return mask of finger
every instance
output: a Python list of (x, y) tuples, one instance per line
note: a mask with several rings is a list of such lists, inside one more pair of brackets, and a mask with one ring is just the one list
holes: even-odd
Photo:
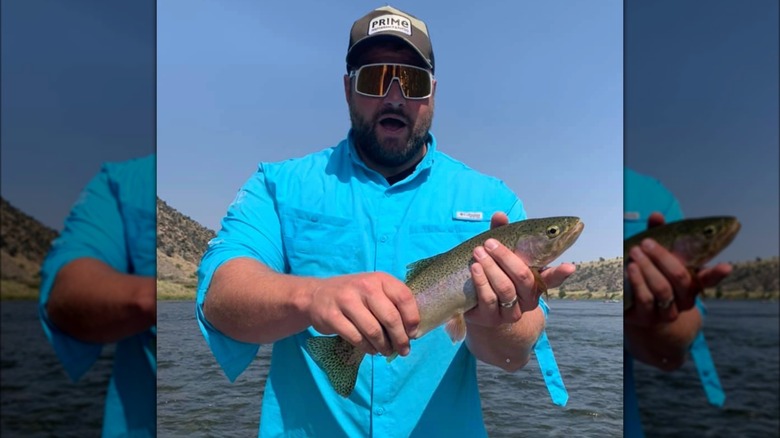
[(680, 260), (679, 258), (651, 239), (646, 239), (641, 242), (642, 252), (648, 256), (652, 261), (654, 266), (660, 271), (670, 285), (676, 298), (682, 302), (687, 302), (698, 293), (697, 283), (694, 282), (688, 269)]
[[(488, 277), (502, 302), (510, 301), (514, 295), (520, 295), (520, 300), (533, 296), (535, 299), (535, 278), (529, 267), (514, 253), (495, 239), (488, 239), (485, 244), (484, 248), (494, 263), (487, 266), (483, 263)], [(508, 278), (511, 284), (511, 289), (508, 285), (503, 284), (504, 278)], [(495, 284), (493, 277), (495, 276)]]
[[(677, 315), (677, 310), (674, 302), (675, 298), (674, 291), (666, 276), (660, 271), (649, 257), (639, 247), (635, 247), (630, 250), (630, 255), (633, 262), (637, 265), (641, 272), (644, 283), (654, 299), (654, 304), (658, 309), (658, 313), (661, 319), (665, 321), (670, 321), (676, 319)], [(673, 259), (675, 257), (670, 255)]]
[(570, 276), (576, 271), (576, 265), (568, 263), (564, 263), (556, 267), (545, 269), (541, 272), (541, 276), (548, 288), (557, 288)]
[(387, 297), (395, 306), (401, 318), (406, 334), (409, 339), (416, 339), (417, 335), (417, 331), (420, 321), (420, 316), (418, 306), (413, 294), (408, 287), (399, 281), (393, 278), (393, 282), (383, 283), (384, 292)]
[(343, 338), (348, 342), (359, 349), (368, 354), (373, 355), (377, 354), (377, 350), (373, 347), (369, 341), (365, 339), (357, 328), (347, 317), (340, 313), (339, 315), (331, 319), (330, 324), (334, 332)]
[(497, 295), (493, 290), (485, 274), (484, 269), (480, 263), (473, 263), (471, 266), (472, 279), (478, 300), (477, 310), (489, 319), (488, 323), (491, 325), (497, 325), (501, 322)]
[(733, 267), (727, 263), (720, 263), (711, 268), (707, 268), (702, 270), (698, 273), (698, 277), (700, 284), (703, 288), (711, 288), (716, 286), (729, 275), (731, 274)]
[[(513, 322), (520, 318), (522, 311), (514, 306), (507, 307), (500, 304), (514, 302), (515, 298), (530, 303), (536, 296), (531, 297), (534, 283), (533, 276), (527, 266), (513, 253), (494, 239), (488, 239), (485, 247), (477, 248), (476, 253), (483, 268), (491, 288), (498, 298), (499, 310), (505, 322)], [(525, 294), (520, 293), (522, 289), (518, 289), (518, 285), (525, 285)]]
[(491, 220), (490, 229), (497, 228), (497, 227), (505, 225), (509, 223), (509, 221), (508, 217), (505, 213), (501, 212), (496, 212), (491, 218)]
[(650, 322), (654, 316), (654, 298), (645, 281), (640, 268), (636, 263), (629, 263), (626, 269), (629, 283), (633, 291), (633, 307), (629, 311), (627, 316), (630, 318), (632, 314), (635, 320), (643, 324)]
[(362, 304), (350, 306), (344, 308), (344, 314), (355, 326), (366, 341), (378, 352), (386, 356), (392, 355), (393, 350), (390, 341), (386, 336), (382, 326), (375, 316), (366, 306)]
[(381, 324), (391, 343), (391, 348), (390, 355), (394, 351), (399, 353), (400, 355), (405, 356), (409, 353), (409, 339), (406, 332), (401, 315), (394, 303), (384, 294), (378, 294), (367, 301), (368, 306), (374, 316)]

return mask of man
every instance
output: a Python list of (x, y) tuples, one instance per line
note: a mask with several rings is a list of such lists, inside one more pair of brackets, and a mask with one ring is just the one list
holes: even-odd
[[(260, 436), (419, 436), (424, 435), (485, 436), (476, 377), (476, 358), (511, 372), (526, 365), (533, 347), (556, 403), (565, 404), (565, 395), (551, 351), (543, 333), (546, 306), (533, 286), (533, 275), (516, 254), (492, 239), (474, 250), (472, 272), (480, 304), (467, 314), (467, 339), (454, 345), (441, 327), (410, 344), (420, 318), (414, 298), (403, 282), (407, 264), (443, 252), (486, 229), (527, 218), (521, 202), (502, 182), (476, 172), (439, 151), (430, 131), (435, 91), (433, 52), (425, 23), (393, 7), (382, 7), (355, 21), (350, 34), (344, 89), (353, 127), (346, 138), (333, 148), (282, 163), (263, 163), (237, 195), (201, 262), (196, 313), (204, 336), (229, 379), (234, 380), (254, 358), (260, 344), (274, 343), (270, 371), (265, 389), (260, 426)], [(337, 334), (370, 355), (361, 364), (355, 389), (347, 399), (338, 395), (303, 346), (309, 337), (321, 334)], [(544, 271), (543, 278), (553, 288), (575, 270), (568, 264)], [(395, 352), (403, 356), (389, 363), (383, 358)]]
[(156, 269), (155, 156), (150, 156), (119, 163), (107, 163), (86, 187), (72, 209), (61, 234), (55, 241), (42, 267), (39, 312), (46, 334), (69, 376), (76, 381), (89, 369), (99, 356), (104, 344), (115, 343), (114, 366), (106, 398), (102, 437), (132, 436), (137, 437), (155, 437), (156, 431)]
[[(715, 286), (731, 272), (730, 264), (722, 264), (701, 270), (694, 279), (676, 256), (648, 238), (629, 252), (631, 261), (626, 267), (627, 280), (634, 291), (634, 305), (624, 316), (625, 355), (624, 360), (624, 434), (628, 437), (643, 437), (633, 377), (633, 358), (666, 371), (676, 370), (683, 365), (689, 350), (693, 356), (710, 403), (722, 405), (724, 396), (701, 329), (705, 309), (697, 296), (705, 288)], [(673, 195), (656, 180), (627, 169), (624, 173), (624, 237), (628, 238), (651, 227), (683, 219), (682, 210)]]

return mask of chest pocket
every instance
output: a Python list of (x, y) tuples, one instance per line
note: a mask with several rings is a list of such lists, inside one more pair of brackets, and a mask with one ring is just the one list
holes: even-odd
[(298, 275), (309, 275), (317, 277), (326, 277), (358, 272), (365, 270), (360, 264), (364, 251), (363, 239), (363, 230), (357, 228), (353, 219), (292, 208), (281, 211), (283, 242), (291, 273)]

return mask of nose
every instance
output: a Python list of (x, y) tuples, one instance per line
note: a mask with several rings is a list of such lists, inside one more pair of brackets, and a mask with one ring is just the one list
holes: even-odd
[(392, 106), (397, 108), (404, 105), (405, 101), (399, 82), (396, 77), (392, 82), (386, 96), (384, 98), (383, 104)]

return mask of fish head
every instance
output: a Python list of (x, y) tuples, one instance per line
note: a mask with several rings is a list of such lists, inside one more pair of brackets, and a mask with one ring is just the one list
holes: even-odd
[(697, 268), (703, 266), (711, 260), (732, 242), (741, 228), (741, 224), (735, 217), (726, 216), (695, 219), (686, 221), (677, 229), (670, 231), (674, 239), (669, 248), (671, 252), (681, 257), (687, 266)]
[(516, 233), (514, 252), (521, 257), (527, 266), (543, 267), (555, 260), (575, 242), (584, 228), (584, 223), (577, 217), (549, 217), (551, 218), (529, 219), (515, 223), (519, 224)]

